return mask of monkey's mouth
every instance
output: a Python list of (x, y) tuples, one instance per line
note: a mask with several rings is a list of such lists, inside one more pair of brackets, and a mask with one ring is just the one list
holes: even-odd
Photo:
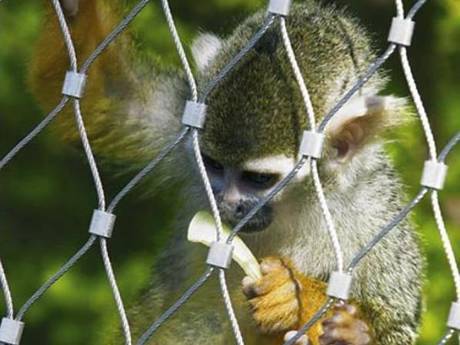
[(250, 221), (241, 228), (241, 232), (246, 233), (248, 234), (253, 233), (261, 232), (267, 229), (272, 222), (271, 220), (267, 220), (264, 218), (260, 220), (258, 219), (254, 219)]
[[(241, 228), (240, 232), (246, 233), (248, 234), (252, 233), (261, 232), (265, 230), (270, 226), (273, 221), (273, 213), (271, 207), (264, 207)], [(224, 221), (228, 223), (233, 228), (239, 224), (245, 217), (239, 217), (235, 215), (228, 217), (224, 214), (223, 215)]]

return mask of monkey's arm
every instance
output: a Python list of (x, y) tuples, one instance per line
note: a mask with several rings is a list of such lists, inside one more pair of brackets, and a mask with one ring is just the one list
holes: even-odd
[[(132, 168), (141, 165), (154, 157), (158, 150), (173, 138), (181, 127), (177, 116), (180, 112), (185, 84), (182, 79), (175, 74), (160, 73), (159, 68), (153, 68), (140, 59), (128, 33), (122, 33), (95, 62), (89, 70), (87, 85), (82, 101), (82, 109), (85, 122), (93, 147), (98, 154), (116, 161), (127, 161)], [(45, 22), (30, 66), (29, 83), (32, 91), (45, 111), (50, 111), (59, 101), (65, 73), (69, 68), (69, 60), (57, 19), (49, 1), (47, 1)], [(78, 4), (78, 11), (67, 17), (80, 66), (106, 36), (117, 25), (121, 19), (113, 1), (93, 0), (66, 0), (63, 5)], [(69, 105), (57, 121), (59, 130), (63, 137), (72, 142), (78, 140), (73, 119), (71, 107)]]

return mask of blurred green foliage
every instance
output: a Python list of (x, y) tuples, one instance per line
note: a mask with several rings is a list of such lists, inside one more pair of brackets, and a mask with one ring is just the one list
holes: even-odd
[[(69, 257), (86, 239), (87, 222), (95, 205), (95, 196), (89, 172), (80, 152), (64, 146), (47, 130), (29, 145), (0, 175), (0, 252), (8, 273), (17, 307)], [(96, 344), (105, 325), (116, 321), (117, 316), (97, 246), (79, 264), (46, 294), (28, 316), (23, 344)], [(408, 52), (428, 110), (437, 141), (441, 147), (460, 127), (460, 2), (456, 0), (430, 1), (417, 17), (417, 29), (414, 44)], [(41, 1), (32, 0), (4, 0), (0, 5), (0, 155), (4, 154), (44, 116), (29, 93), (25, 82), (26, 70), (40, 26), (42, 15)], [(164, 194), (146, 198), (137, 197), (143, 191), (137, 191), (123, 203), (118, 213), (120, 219), (110, 248), (125, 303), (130, 304), (148, 280), (150, 268), (156, 252), (165, 241), (168, 233), (174, 200)], [(414, 218), (419, 228), (427, 258), (426, 298), (427, 304), (420, 344), (434, 344), (444, 330), (444, 322), (450, 303), (454, 297), (452, 284), (428, 200), (417, 208)], [(264, 6), (265, 0), (196, 0), (192, 1), (171, 1), (181, 36), (187, 45), (199, 31), (212, 31), (222, 35), (228, 34), (246, 15)], [(417, 191), (420, 172), (427, 153), (419, 122), (414, 121), (411, 125), (393, 134), (388, 146), (407, 185), (409, 196)], [(139, 41), (151, 53), (176, 66), (178, 61), (158, 2), (154, 2), (136, 20), (134, 25)], [(391, 0), (336, 0), (339, 6), (346, 5), (374, 34), (376, 47), (383, 49), (390, 20), (394, 12)], [(450, 172), (446, 188), (441, 195), (442, 206), (456, 251), (460, 256), (460, 160), (458, 148), (449, 158)], [(387, 91), (403, 96), (408, 94), (398, 59), (393, 58), (386, 66), (392, 79)], [(105, 168), (103, 176), (107, 186), (107, 195), (113, 195), (129, 177), (117, 177)]]

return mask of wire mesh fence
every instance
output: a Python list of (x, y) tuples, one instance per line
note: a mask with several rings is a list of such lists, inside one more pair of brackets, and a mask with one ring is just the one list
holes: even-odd
[[(40, 132), (56, 119), (66, 106), (72, 106), (78, 131), (90, 169), (97, 197), (98, 208), (94, 211), (89, 231), (89, 238), (67, 262), (39, 288), (16, 312), (3, 264), (0, 260), (0, 282), (5, 301), (6, 311), (0, 329), (0, 342), (12, 345), (20, 343), (25, 317), (32, 306), (92, 248), (99, 242), (101, 256), (119, 315), (125, 344), (133, 344), (129, 321), (111, 264), (108, 247), (115, 220), (114, 212), (121, 201), (148, 175), (154, 172), (157, 165), (169, 155), (188, 138), (192, 138), (194, 156), (206, 193), (215, 223), (217, 241), (223, 249), (216, 261), (207, 263), (200, 278), (189, 287), (157, 320), (153, 320), (151, 325), (135, 343), (139, 345), (146, 344), (167, 321), (205, 284), (212, 275), (217, 274), (221, 291), (236, 343), (242, 345), (244, 341), (233, 307), (226, 280), (226, 266), (219, 263), (231, 252), (233, 239), (259, 211), (293, 180), (303, 167), (310, 166), (316, 194), (325, 222), (336, 260), (336, 272), (331, 272), (331, 277), (338, 277), (339, 284), (331, 278), (330, 285), (336, 288), (334, 293), (330, 293), (327, 301), (298, 332), (285, 341), (284, 345), (292, 345), (298, 340), (338, 301), (346, 300), (355, 270), (365, 256), (389, 233), (429, 194), (431, 198), (433, 213), (451, 271), (457, 295), (457, 302), (453, 304), (446, 332), (437, 344), (445, 344), (460, 328), (460, 275), (454, 253), (441, 212), (438, 193), (442, 188), (447, 170), (445, 163), (446, 158), (460, 140), (460, 132), (455, 134), (446, 146), (438, 153), (431, 127), (407, 57), (407, 50), (410, 46), (414, 27), (414, 17), (427, 0), (418, 0), (405, 15), (402, 0), (395, 0), (396, 14), (391, 27), (388, 47), (367, 69), (363, 76), (341, 97), (333, 108), (316, 124), (315, 111), (292, 45), (286, 23), (289, 19), (290, 0), (271, 0), (264, 20), (256, 32), (241, 49), (199, 93), (195, 79), (182, 44), (167, 0), (161, 0), (166, 20), (188, 81), (191, 97), (187, 102), (183, 119), (183, 128), (172, 141), (161, 150), (111, 201), (107, 200), (96, 160), (87, 134), (80, 104), (88, 71), (98, 58), (117, 37), (123, 33), (134, 19), (148, 4), (149, 0), (141, 0), (108, 35), (79, 67), (78, 59), (71, 34), (59, 0), (51, 0), (62, 34), (71, 66), (65, 78), (62, 99), (49, 114), (0, 160), (0, 170), (10, 163)], [(425, 134), (429, 155), (423, 171), (422, 185), (419, 192), (398, 214), (379, 230), (376, 236), (355, 255), (349, 265), (345, 266), (341, 245), (320, 179), (317, 163), (321, 156), (326, 127), (343, 106), (362, 88), (381, 67), (395, 52), (398, 52), (407, 83)], [(302, 157), (291, 172), (282, 180), (233, 228), (230, 236), (224, 240), (222, 221), (200, 149), (200, 137), (206, 117), (206, 106), (209, 96), (233, 71), (243, 59), (257, 44), (269, 29), (274, 27), (277, 23), (293, 74), (302, 96), (306, 115), (310, 128), (305, 130), (300, 150)]]

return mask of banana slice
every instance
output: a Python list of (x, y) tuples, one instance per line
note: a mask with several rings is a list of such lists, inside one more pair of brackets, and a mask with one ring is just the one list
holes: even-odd
[[(216, 232), (217, 230), (212, 215), (205, 211), (199, 211), (194, 217), (190, 223), (188, 230), (188, 241), (195, 243), (201, 243), (209, 247), (212, 243), (216, 241)], [(246, 274), (248, 276), (254, 279), (259, 279), (261, 276), (260, 266), (257, 260), (249, 249), (241, 239), (237, 235), (232, 242), (234, 248), (232, 256), (233, 260), (236, 261)], [(225, 241), (229, 236), (231, 232), (230, 227), (224, 224), (223, 227), (223, 232), (222, 241)]]

